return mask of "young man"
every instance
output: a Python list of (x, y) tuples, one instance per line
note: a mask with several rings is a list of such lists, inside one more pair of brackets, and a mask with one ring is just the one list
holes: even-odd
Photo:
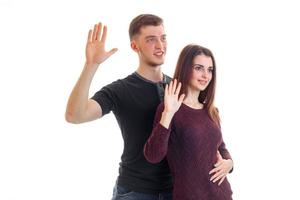
[(144, 14), (138, 16), (132, 20), (129, 29), (129, 33), (131, 44), (131, 48), (137, 53), (139, 60), (139, 65), (137, 71), (123, 79), (114, 82), (104, 87), (96, 93), (93, 97), (89, 99), (89, 90), (93, 77), (97, 70), (100, 64), (118, 50), (114, 49), (107, 52), (104, 47), (107, 33), (107, 28), (100, 23), (94, 26), (94, 29), (89, 31), (86, 49), (86, 63), (79, 79), (70, 95), (66, 111), (66, 120), (71, 123), (81, 123), (94, 120), (112, 111), (115, 115), (121, 130), (124, 141), (124, 149), (119, 170), (119, 175), (116, 185), (114, 189), (113, 200), (124, 199), (140, 200), (143, 199), (151, 200), (166, 199), (171, 199), (172, 181), (168, 165), (165, 159), (157, 164), (152, 164), (147, 162), (143, 154), (143, 147), (147, 140), (152, 130), (153, 121), (157, 107), (163, 98), (164, 90), (164, 84), (170, 82), (170, 78), (163, 74), (160, 67), (164, 63), (167, 46), (166, 35), (164, 30), (163, 21), (160, 17), (148, 14)]

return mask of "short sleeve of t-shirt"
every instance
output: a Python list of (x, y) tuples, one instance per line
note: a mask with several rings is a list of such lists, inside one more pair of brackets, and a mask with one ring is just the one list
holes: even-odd
[(118, 97), (117, 97), (120, 92), (121, 88), (120, 85), (120, 81), (116, 81), (112, 83), (106, 86), (105, 86), (93, 95), (91, 98), (92, 99), (99, 103), (99, 104), (101, 107), (102, 111), (102, 115), (108, 114), (111, 111), (115, 111), (117, 107), (118, 103), (117, 104)]

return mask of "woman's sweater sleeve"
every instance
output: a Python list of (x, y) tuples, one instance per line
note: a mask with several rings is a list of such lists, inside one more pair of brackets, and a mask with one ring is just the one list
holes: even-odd
[(168, 143), (171, 130), (171, 124), (168, 129), (161, 125), (160, 122), (162, 114), (164, 108), (164, 104), (162, 103), (157, 107), (155, 118), (153, 124), (153, 128), (151, 134), (146, 143), (144, 146), (144, 155), (147, 161), (151, 163), (157, 163), (163, 160), (167, 154), (168, 147)]
[[(224, 142), (222, 137), (222, 141), (221, 144), (218, 149), (223, 159), (231, 159), (232, 161), (232, 158), (229, 152), (226, 147), (225, 143)], [(231, 173), (233, 170), (233, 168), (232, 168), (229, 173)]]
[(230, 154), (226, 147), (225, 142), (224, 144), (223, 138), (221, 144), (218, 149), (223, 159), (232, 159)]

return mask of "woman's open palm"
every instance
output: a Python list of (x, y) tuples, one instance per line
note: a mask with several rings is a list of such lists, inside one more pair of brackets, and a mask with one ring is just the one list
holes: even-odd
[(170, 113), (175, 114), (178, 110), (183, 101), (185, 95), (183, 94), (182, 93), (178, 98), (181, 87), (181, 83), (178, 83), (177, 85), (177, 81), (175, 78), (175, 80), (170, 82), (170, 84), (166, 85), (165, 92), (164, 101), (165, 111)]

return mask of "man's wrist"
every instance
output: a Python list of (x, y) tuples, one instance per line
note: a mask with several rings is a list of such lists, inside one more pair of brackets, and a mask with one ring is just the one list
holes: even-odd
[(97, 63), (90, 63), (86, 61), (85, 64), (86, 67), (91, 68), (96, 68), (101, 64)]

